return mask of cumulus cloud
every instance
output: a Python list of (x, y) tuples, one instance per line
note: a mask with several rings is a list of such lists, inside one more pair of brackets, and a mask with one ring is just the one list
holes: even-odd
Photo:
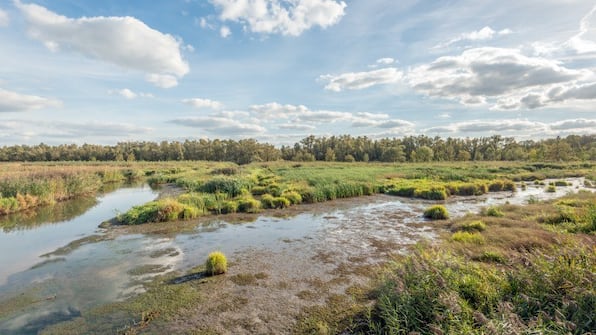
[(9, 25), (10, 21), (10, 19), (8, 15), (4, 10), (0, 9), (0, 27), (4, 27)]
[(0, 88), (0, 112), (18, 112), (29, 111), (62, 106), (62, 102), (58, 100), (54, 99), (31, 95), (26, 95), (6, 90)]
[(188, 105), (190, 105), (196, 108), (222, 109), (223, 105), (221, 102), (213, 100), (200, 98), (193, 98), (191, 99), (183, 99), (182, 102)]
[(467, 32), (469, 33), (464, 33), (457, 37), (452, 39), (445, 43), (438, 44), (433, 48), (440, 48), (445, 47), (464, 41), (483, 41), (490, 40), (498, 36), (508, 35), (514, 32), (508, 28), (497, 31), (493, 30), (490, 26), (486, 26), (481, 29), (477, 31)]
[(361, 128), (374, 127), (384, 129), (413, 128), (414, 124), (408, 121), (397, 119), (383, 120), (372, 118), (365, 118), (355, 116), (352, 120), (352, 127), (357, 128)]
[(489, 120), (476, 120), (453, 123), (448, 125), (433, 127), (425, 130), (429, 133), (456, 133), (465, 134), (469, 133), (476, 134), (497, 134), (510, 133), (514, 135), (521, 134), (533, 136), (556, 135), (575, 133), (592, 133), (596, 126), (596, 119), (587, 119), (582, 118), (576, 119), (563, 120), (549, 123), (519, 119)]
[(232, 33), (229, 27), (225, 26), (222, 26), (220, 29), (220, 35), (222, 38), (226, 38), (232, 34)]
[(333, 25), (339, 22), (343, 16), (346, 3), (342, 1), (326, 0), (295, 0), (291, 1), (283, 0), (209, 0), (220, 12), (220, 20), (238, 22), (245, 25), (246, 29), (253, 32), (270, 34), (275, 33), (285, 35), (297, 36), (314, 26), (325, 28)]
[(177, 86), (177, 79), (189, 73), (189, 65), (181, 56), (182, 43), (171, 35), (162, 33), (149, 27), (141, 21), (132, 17), (85, 17), (74, 19), (59, 15), (41, 6), (33, 4), (24, 4), (17, 0), (15, 4), (21, 11), (29, 25), (29, 36), (43, 43), (49, 50), (56, 51), (63, 49), (72, 50), (89, 57), (127, 68), (138, 70), (149, 74), (146, 78), (149, 82), (165, 88)]
[(208, 116), (204, 117), (192, 117), (175, 119), (170, 121), (171, 123), (183, 126), (190, 127), (199, 128), (217, 135), (248, 135), (264, 133), (266, 129), (259, 125), (242, 122), (232, 119), (215, 116)]
[(542, 97), (550, 90), (557, 85), (567, 86), (587, 77), (589, 71), (566, 68), (556, 61), (540, 57), (531, 57), (523, 55), (519, 50), (515, 49), (485, 47), (466, 50), (461, 55), (440, 57), (432, 63), (419, 66), (412, 69), (407, 75), (408, 82), (415, 90), (425, 93), (430, 96), (441, 97), (456, 100), (464, 104), (482, 104), (490, 100), (495, 101), (495, 108), (500, 109), (539, 108), (555, 100)]
[(337, 92), (344, 90), (359, 90), (371, 87), (376, 85), (396, 83), (402, 79), (403, 73), (394, 67), (389, 67), (387, 68), (362, 72), (355, 72), (345, 73), (338, 75), (321, 75), (319, 78), (320, 81), (327, 82), (325, 89)]

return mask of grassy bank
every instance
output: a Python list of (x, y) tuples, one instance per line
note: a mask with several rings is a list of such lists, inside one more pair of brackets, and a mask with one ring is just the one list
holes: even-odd
[[(304, 328), (304, 320), (298, 333), (322, 334), (321, 329), (334, 333), (347, 332), (369, 334), (586, 334), (596, 330), (596, 247), (596, 193), (581, 192), (555, 201), (518, 206), (505, 205), (497, 209), (503, 216), (492, 216), (485, 212), (438, 224), (445, 228), (440, 244), (419, 244), (408, 256), (399, 256), (389, 265), (368, 290), (367, 299), (348, 304), (333, 313), (320, 313), (316, 315), (327, 315), (309, 323), (310, 327)], [(337, 305), (327, 305), (323, 309), (338, 309)]]
[(136, 207), (118, 217), (123, 224), (134, 224), (192, 219), (203, 215), (242, 212), (254, 213), (262, 209), (282, 208), (303, 203), (315, 203), (337, 199), (384, 193), (392, 195), (433, 200), (444, 200), (451, 196), (470, 196), (501, 191), (516, 191), (516, 182), (593, 175), (595, 167), (588, 163), (569, 164), (471, 163), (436, 163), (431, 166), (424, 164), (342, 163), (329, 163), (321, 162), (311, 163), (269, 162), (239, 167), (230, 163), (184, 163), (175, 168), (150, 171), (148, 181), (154, 184), (173, 183), (185, 189), (187, 193), (175, 198), (162, 199)]
[(41, 206), (54, 204), (65, 200), (92, 195), (99, 191), (112, 185), (128, 181), (137, 180), (145, 177), (144, 172), (133, 167), (113, 164), (84, 164), (80, 163), (38, 164), (7, 163), (0, 165), (0, 215), (14, 213)]

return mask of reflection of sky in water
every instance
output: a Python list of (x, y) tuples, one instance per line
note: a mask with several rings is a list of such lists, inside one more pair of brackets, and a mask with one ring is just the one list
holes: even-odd
[[(0, 333), (28, 334), (23, 326), (46, 316), (58, 321), (76, 316), (81, 311), (100, 304), (121, 299), (140, 290), (139, 280), (145, 280), (158, 273), (138, 274), (130, 271), (145, 265), (162, 265), (161, 271), (184, 270), (202, 264), (208, 253), (214, 250), (220, 250), (234, 258), (234, 254), (250, 249), (265, 249), (273, 252), (282, 250), (290, 243), (295, 243), (310, 250), (332, 250), (343, 259), (364, 254), (369, 255), (373, 249), (371, 240), (391, 242), (405, 246), (435, 235), (430, 228), (416, 223), (424, 222), (421, 214), (425, 208), (435, 202), (420, 200), (383, 196), (371, 198), (371, 203), (352, 206), (343, 204), (328, 208), (326, 212), (300, 214), (290, 218), (259, 217), (255, 222), (242, 224), (229, 224), (215, 219), (209, 223), (198, 226), (193, 232), (181, 233), (171, 238), (137, 234), (124, 236), (111, 240), (84, 245), (65, 256), (56, 256), (55, 261), (24, 271), (12, 274), (6, 285), (0, 287), (0, 300), (36, 285), (41, 287), (40, 297), (56, 296), (53, 300), (36, 304), (25, 309), (22, 314), (0, 324)], [(130, 189), (118, 191), (105, 197), (99, 205), (80, 217), (71, 221), (81, 222), (73, 228), (69, 225), (51, 225), (56, 229), (67, 230), (68, 234), (57, 238), (50, 233), (51, 243), (35, 247), (32, 253), (35, 257), (85, 234), (91, 233), (99, 222), (113, 215), (113, 208), (126, 206), (125, 202), (140, 203), (150, 200), (154, 195), (149, 189)], [(556, 193), (547, 193), (544, 186), (529, 185), (524, 191), (493, 193), (479, 197), (454, 197), (445, 203), (453, 217), (470, 212), (477, 212), (483, 207), (505, 203), (524, 204), (532, 197), (543, 200), (561, 196), (582, 184), (582, 179), (573, 179), (574, 186), (558, 187)], [(28, 234), (12, 238), (30, 240)], [(143, 194), (148, 200), (139, 200), (138, 194)], [(98, 208), (103, 208), (103, 214), (98, 213)], [(169, 253), (158, 253), (168, 249)]]
[(61, 221), (51, 224), (39, 225), (26, 230), (0, 231), (0, 285), (4, 283), (9, 275), (22, 271), (44, 260), (39, 258), (40, 255), (50, 252), (75, 240), (92, 234), (98, 230), (97, 225), (105, 220), (115, 216), (118, 211), (124, 211), (135, 205), (147, 202), (155, 198), (157, 194), (147, 186), (139, 188), (124, 188), (98, 198), (98, 203), (82, 215), (69, 220)]

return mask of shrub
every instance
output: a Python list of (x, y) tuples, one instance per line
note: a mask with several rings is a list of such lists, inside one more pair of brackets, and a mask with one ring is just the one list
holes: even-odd
[(459, 231), (454, 233), (453, 233), (451, 237), (451, 240), (463, 243), (480, 244), (484, 244), (485, 241), (484, 236), (477, 232)]
[(448, 219), (449, 215), (447, 210), (444, 206), (440, 205), (435, 205), (426, 209), (423, 214), (424, 217), (430, 219), (435, 220)]
[(227, 258), (222, 252), (218, 251), (214, 251), (209, 254), (205, 264), (207, 274), (212, 276), (227, 273)]
[(491, 206), (486, 209), (486, 214), (487, 216), (496, 217), (503, 217), (504, 215), (504, 214), (499, 208)]

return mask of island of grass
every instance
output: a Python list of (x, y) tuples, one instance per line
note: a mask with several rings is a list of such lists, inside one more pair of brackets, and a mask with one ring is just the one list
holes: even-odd
[(562, 164), (555, 169), (552, 165), (545, 165), (526, 163), (480, 163), (436, 163), (432, 165), (420, 164), (348, 163), (315, 162), (309, 163), (279, 162), (255, 163), (241, 166), (231, 163), (188, 163), (171, 170), (160, 170), (149, 173), (148, 182), (154, 185), (169, 183), (175, 184), (186, 192), (176, 197), (163, 198), (134, 208), (118, 216), (118, 221), (123, 224), (135, 224), (193, 219), (209, 214), (256, 213), (265, 209), (280, 209), (303, 203), (315, 203), (344, 198), (382, 194), (441, 201), (453, 196), (475, 196), (493, 192), (516, 192), (516, 182), (553, 178), (564, 178), (589, 174), (592, 167), (584, 164), (580, 167), (569, 164)]

